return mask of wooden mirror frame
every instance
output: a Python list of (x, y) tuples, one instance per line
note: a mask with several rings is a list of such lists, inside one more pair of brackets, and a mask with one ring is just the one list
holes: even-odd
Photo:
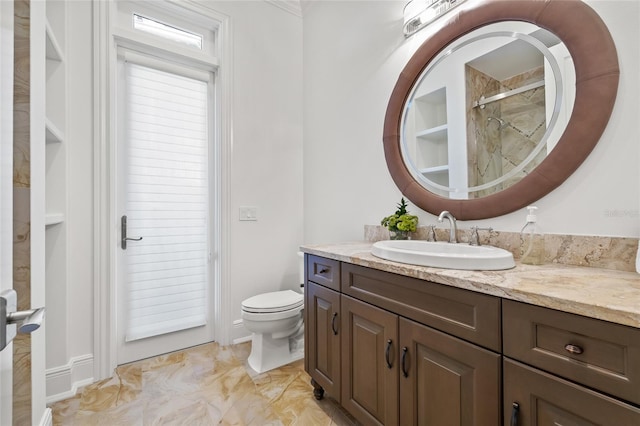
[[(607, 125), (615, 103), (620, 73), (615, 45), (607, 27), (594, 10), (579, 0), (485, 0), (474, 4), (470, 1), (452, 13), (441, 29), (422, 43), (401, 73), (390, 97), (384, 123), (383, 140), (386, 162), (393, 179), (403, 195), (420, 208), (435, 215), (447, 209), (459, 220), (484, 219), (503, 215), (524, 207), (543, 197), (564, 182), (583, 162), (598, 142)], [(430, 192), (412, 177), (403, 160), (401, 150), (401, 124), (404, 107), (411, 90), (429, 63), (443, 50), (460, 37), (480, 27), (503, 21), (520, 21), (532, 23), (553, 33), (561, 39), (569, 51), (574, 62), (576, 78), (575, 101), (572, 113), (566, 128), (557, 144), (542, 163), (516, 184), (499, 192), (482, 198), (461, 200), (445, 198)]]

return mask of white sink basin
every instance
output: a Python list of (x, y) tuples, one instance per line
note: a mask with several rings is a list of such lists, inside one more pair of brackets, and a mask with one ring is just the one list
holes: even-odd
[(441, 268), (465, 270), (501, 270), (513, 268), (515, 264), (512, 253), (500, 248), (489, 246), (473, 246), (466, 243), (459, 243), (455, 244), (444, 242), (432, 242), (420, 240), (387, 240), (374, 243), (371, 252), (375, 256), (388, 260), (408, 264)]

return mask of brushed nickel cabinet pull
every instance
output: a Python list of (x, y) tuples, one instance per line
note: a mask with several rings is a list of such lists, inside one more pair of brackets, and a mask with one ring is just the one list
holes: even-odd
[(570, 354), (578, 355), (583, 353), (583, 349), (579, 346), (572, 344), (566, 344), (564, 348), (567, 352), (572, 353)]

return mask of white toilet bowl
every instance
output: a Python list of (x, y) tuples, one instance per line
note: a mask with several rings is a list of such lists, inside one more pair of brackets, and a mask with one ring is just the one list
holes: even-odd
[(304, 326), (302, 313), (304, 301), (303, 295), (291, 290), (286, 290), (261, 294), (249, 298), (242, 302), (242, 317), (244, 326), (252, 333), (252, 347), (248, 362), (250, 367), (260, 373), (276, 368), (302, 358), (304, 354), (303, 345)]

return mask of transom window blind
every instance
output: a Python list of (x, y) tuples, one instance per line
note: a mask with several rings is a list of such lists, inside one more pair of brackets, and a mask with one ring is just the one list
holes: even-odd
[(208, 83), (190, 77), (130, 62), (125, 62), (125, 113), (123, 118), (126, 130), (126, 149), (124, 161), (126, 165), (126, 213), (128, 217), (128, 237), (144, 237), (140, 242), (130, 241), (124, 254), (126, 287), (128, 306), (125, 340), (130, 341), (204, 325), (207, 319), (208, 245)]

